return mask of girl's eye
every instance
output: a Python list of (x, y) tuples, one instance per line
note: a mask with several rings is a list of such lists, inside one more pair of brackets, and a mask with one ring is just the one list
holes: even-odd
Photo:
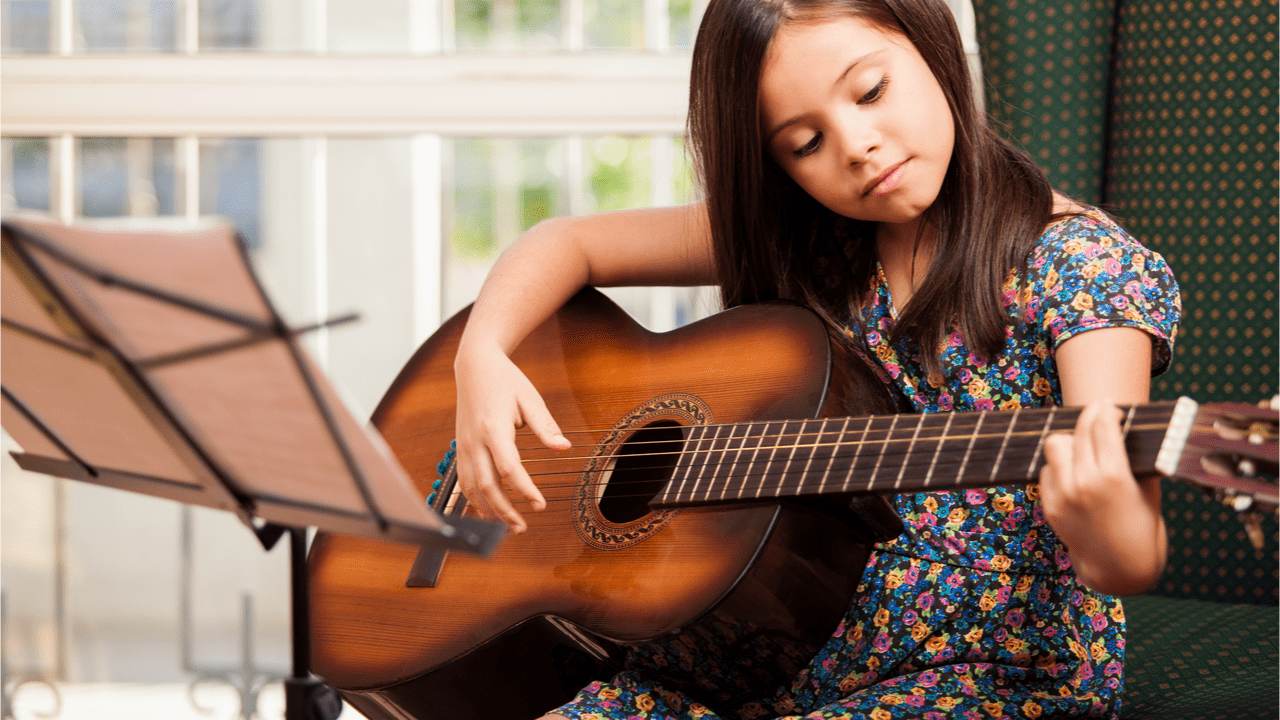
[(888, 83), (889, 77), (886, 75), (869, 91), (858, 100), (858, 104), (867, 104), (874, 103), (882, 97)]
[(822, 138), (821, 133), (818, 133), (809, 141), (803, 146), (793, 152), (794, 157), (799, 158), (807, 157), (817, 151), (821, 144)]

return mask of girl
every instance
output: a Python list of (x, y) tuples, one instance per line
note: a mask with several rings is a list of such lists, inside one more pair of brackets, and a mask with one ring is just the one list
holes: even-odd
[(483, 287), (458, 350), (458, 468), (463, 490), (479, 510), (519, 531), (526, 526), (507, 491), (537, 511), (545, 504), (514, 449), (515, 428), (527, 427), (550, 448), (570, 447), (530, 383), (506, 357), (521, 339), (585, 284), (719, 284), (725, 306), (787, 297), (808, 304), (844, 336), (852, 350), (921, 412), (1007, 409), (1057, 404), (1085, 406), (1073, 436), (1051, 436), (1040, 486), (898, 496), (894, 501), (907, 533), (875, 547), (852, 605), (824, 648), (782, 688), (756, 688), (756, 699), (713, 709), (629, 671), (591, 685), (548, 718), (843, 717), (893, 718), (1118, 716), (1124, 647), (1122, 610), (1114, 595), (1141, 592), (1160, 576), (1166, 550), (1157, 478), (1135, 479), (1128, 469), (1114, 404), (1146, 402), (1150, 375), (1167, 367), (1179, 313), (1177, 289), (1166, 265), (1101, 213), (1053, 192), (1029, 158), (997, 137), (975, 107), (958, 32), (942, 0), (710, 0), (694, 53), (689, 127), (707, 200), (687, 207), (621, 212), (541, 223), (504, 254)]

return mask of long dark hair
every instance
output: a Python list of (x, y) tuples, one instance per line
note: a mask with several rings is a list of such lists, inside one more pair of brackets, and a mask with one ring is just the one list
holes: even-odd
[[(758, 90), (762, 66), (772, 38), (784, 23), (850, 15), (906, 37), (919, 51), (941, 87), (953, 115), (955, 137), (952, 157), (938, 197), (922, 220), (937, 232), (932, 260), (919, 287), (894, 325), (894, 336), (914, 338), (930, 371), (939, 371), (939, 345), (958, 326), (968, 347), (992, 359), (1001, 352), (1009, 319), (1001, 303), (1001, 289), (1010, 272), (1020, 269), (1052, 215), (1053, 197), (1046, 177), (1028, 156), (997, 135), (975, 102), (962, 42), (950, 12), (941, 0), (710, 0), (693, 52), (689, 121), (693, 153), (705, 192), (723, 304), (727, 306), (784, 298), (807, 303), (835, 328), (850, 320), (856, 325), (875, 266), (874, 223), (843, 219), (813, 200), (776, 164), (766, 150), (760, 126)], [(814, 271), (832, 256), (849, 264), (834, 274)], [(830, 246), (836, 242), (851, 242), (852, 252)]]

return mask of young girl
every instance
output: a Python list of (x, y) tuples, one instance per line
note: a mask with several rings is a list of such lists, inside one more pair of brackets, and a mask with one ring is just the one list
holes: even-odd
[(1168, 365), (1179, 312), (1177, 288), (1167, 266), (1103, 214), (1054, 193), (1031, 160), (998, 137), (975, 107), (959, 35), (943, 0), (710, 0), (694, 53), (689, 127), (707, 199), (694, 205), (546, 221), (531, 230), (500, 258), (476, 302), (457, 355), (459, 478), (474, 507), (520, 531), (526, 526), (513, 501), (541, 510), (545, 503), (515, 452), (515, 428), (527, 427), (550, 448), (569, 448), (532, 385), (506, 357), (525, 336), (585, 284), (719, 284), (725, 306), (782, 298), (806, 302), (845, 337), (853, 351), (921, 412), (999, 410), (1057, 404), (1085, 406), (1074, 433), (1049, 438), (1040, 486), (904, 495), (893, 499), (907, 531), (874, 549), (851, 607), (824, 647), (784, 688), (760, 687), (753, 701), (713, 709), (629, 671), (591, 684), (549, 718), (651, 718), (736, 717), (891, 718), (1118, 717), (1123, 670), (1123, 612), (1114, 595), (1141, 592), (1160, 576), (1166, 550), (1157, 478), (1134, 479), (1128, 468), (1114, 404), (1147, 402), (1150, 376)]

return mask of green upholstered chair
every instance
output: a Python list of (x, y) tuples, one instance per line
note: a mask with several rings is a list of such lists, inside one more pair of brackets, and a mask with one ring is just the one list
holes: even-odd
[[(1277, 0), (1093, 0), (1045, 3), (1032, 0), (975, 0), (989, 112), (1011, 139), (1032, 153), (1060, 190), (1113, 212), (1141, 242), (1164, 255), (1178, 277), (1185, 314), (1172, 368), (1152, 385), (1155, 400), (1187, 395), (1199, 401), (1257, 401), (1277, 393)], [(1169, 565), (1158, 586), (1145, 595), (1124, 599), (1129, 628), (1123, 718), (1277, 718), (1280, 670), (1277, 665), (1278, 574), (1277, 527), (1273, 519), (1264, 520), (1265, 547), (1255, 551), (1235, 514), (1186, 485), (1166, 480), (1163, 500), (1170, 541)]]

